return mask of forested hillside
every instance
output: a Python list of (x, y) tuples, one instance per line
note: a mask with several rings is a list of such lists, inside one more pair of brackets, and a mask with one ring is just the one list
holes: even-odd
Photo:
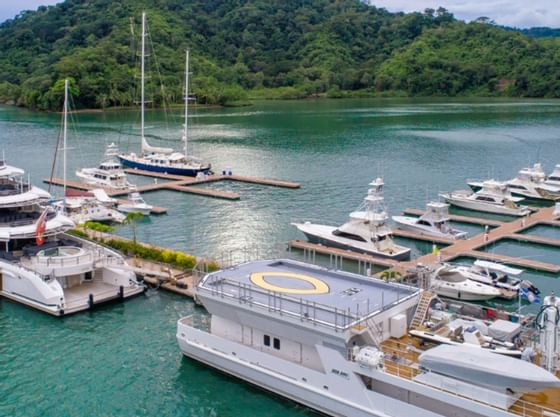
[(424, 13), (396, 14), (352, 0), (67, 0), (57, 6), (43, 7), (35, 12), (26, 12), (0, 26), (0, 101), (41, 109), (55, 109), (60, 105), (61, 79), (71, 77), (75, 103), (82, 108), (97, 108), (132, 105), (137, 99), (137, 42), (141, 10), (147, 10), (155, 55), (151, 57), (152, 67), (159, 69), (164, 87), (153, 97), (156, 103), (181, 101), (185, 48), (191, 48), (193, 80), (192, 88), (200, 102), (222, 104), (251, 96), (264, 97), (297, 98), (318, 95), (337, 96), (386, 94), (415, 95), (459, 95), (463, 94), (560, 97), (560, 39), (534, 39), (484, 23), (465, 23), (457, 21), (444, 9), (428, 10)]

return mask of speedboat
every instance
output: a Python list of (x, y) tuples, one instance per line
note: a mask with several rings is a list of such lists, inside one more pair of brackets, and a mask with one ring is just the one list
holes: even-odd
[(113, 142), (107, 146), (103, 160), (97, 168), (84, 168), (76, 172), (76, 176), (86, 183), (94, 186), (112, 189), (121, 190), (128, 189), (131, 185), (128, 181), (127, 176), (120, 163), (116, 158), (118, 154), (118, 148)]
[(410, 255), (410, 249), (393, 243), (392, 231), (386, 223), (388, 217), (384, 203), (383, 189), (384, 183), (382, 178), (378, 178), (370, 184), (370, 189), (361, 206), (349, 215), (349, 221), (338, 227), (311, 223), (309, 222), (292, 224), (307, 236), (309, 241), (323, 244), (329, 246), (347, 249), (354, 251), (392, 259), (408, 259)]
[(149, 215), (154, 207), (146, 203), (138, 191), (132, 188), (127, 200), (118, 204), (117, 209), (122, 212), (126, 213), (130, 213), (134, 212), (136, 213), (140, 213), (144, 215)]
[(444, 193), (439, 195), (448, 203), (455, 206), (471, 210), (516, 216), (525, 216), (530, 214), (531, 210), (526, 206), (521, 206), (517, 204), (524, 199), (520, 197), (513, 197), (505, 183), (492, 180), (482, 182), (482, 188), (475, 192), (464, 190), (455, 191), (450, 193)]
[(475, 281), (463, 273), (463, 270), (457, 269), (458, 267), (454, 265), (444, 263), (437, 267), (431, 277), (431, 287), (434, 292), (444, 297), (470, 301), (480, 301), (493, 299), (501, 295), (500, 290), (490, 285)]
[(455, 265), (450, 270), (465, 278), (484, 284), (514, 292), (519, 293), (530, 301), (535, 302), (536, 298), (540, 293), (539, 289), (531, 282), (520, 278), (524, 271), (520, 269), (510, 267), (498, 263), (481, 260), (476, 260), (473, 265)]
[(153, 146), (149, 144), (145, 136), (145, 80), (144, 65), (146, 54), (146, 47), (145, 43), (146, 35), (146, 14), (142, 13), (142, 22), (141, 63), (142, 63), (141, 82), (141, 151), (140, 155), (133, 153), (119, 155), (119, 159), (124, 166), (131, 168), (177, 175), (196, 177), (201, 172), (207, 174), (211, 172), (211, 165), (202, 161), (188, 153), (188, 112), (189, 90), (189, 50), (186, 54), (185, 89), (184, 91), (185, 106), (184, 115), (185, 119), (183, 135), (182, 134), (183, 149), (181, 153), (171, 148)]
[(427, 204), (427, 210), (420, 218), (405, 216), (393, 216), (392, 219), (400, 229), (407, 230), (422, 234), (445, 238), (458, 239), (463, 239), (467, 237), (467, 232), (455, 229), (451, 227), (448, 209), (449, 209), (449, 204), (437, 202), (431, 202)]
[[(560, 187), (545, 183), (546, 176), (540, 163), (536, 163), (531, 167), (521, 169), (516, 177), (506, 182), (508, 188), (511, 194), (533, 200), (556, 200), (560, 199)], [(472, 181), (467, 184), (475, 191), (482, 189), (483, 182)]]

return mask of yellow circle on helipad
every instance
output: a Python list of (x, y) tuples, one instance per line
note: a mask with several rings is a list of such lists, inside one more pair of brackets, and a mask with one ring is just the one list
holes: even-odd
[[(331, 292), (329, 286), (324, 282), (317, 278), (308, 275), (285, 272), (259, 272), (250, 274), (250, 279), (252, 283), (264, 289), (276, 292), (292, 294), (307, 295), (323, 294)], [(305, 281), (314, 287), (307, 289), (289, 288), (274, 285), (266, 281), (265, 277), (270, 277), (273, 276)]]

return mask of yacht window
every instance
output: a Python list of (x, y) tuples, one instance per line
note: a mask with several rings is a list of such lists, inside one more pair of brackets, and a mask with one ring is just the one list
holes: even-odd
[(274, 349), (280, 350), (280, 340), (278, 338), (274, 338), (273, 341), (273, 345)]
[(517, 189), (526, 190), (526, 188), (520, 185), (515, 185), (516, 184), (512, 185), (508, 185), (509, 188)]
[(495, 202), (493, 201), (495, 200), (489, 197), (479, 196), (478, 196), (477, 195), (476, 200), (483, 201)]
[(341, 230), (336, 230), (332, 232), (334, 234), (333, 235), (341, 237), (346, 238), (353, 240), (362, 242), (366, 242), (366, 240), (360, 236), (353, 234), (348, 233), (340, 231)]
[(418, 223), (420, 225), (430, 226), (432, 225), (428, 222), (424, 220), (418, 220), (417, 224)]
[(549, 179), (548, 180), (556, 181), (560, 181), (560, 177), (555, 176), (551, 176), (547, 178)]
[(270, 346), (270, 336), (268, 335), (264, 335), (264, 345), (266, 346)]

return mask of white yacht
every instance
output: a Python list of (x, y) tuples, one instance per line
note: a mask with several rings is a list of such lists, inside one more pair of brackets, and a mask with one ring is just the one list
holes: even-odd
[(211, 165), (202, 161), (188, 153), (188, 112), (189, 90), (189, 51), (186, 51), (186, 59), (184, 101), (185, 99), (184, 116), (185, 120), (182, 138), (183, 148), (182, 152), (176, 151), (172, 148), (151, 146), (148, 142), (145, 136), (145, 86), (146, 28), (147, 24), (146, 19), (146, 13), (142, 13), (141, 61), (141, 98), (140, 102), (141, 106), (141, 154), (132, 153), (119, 155), (119, 159), (124, 166), (137, 169), (159, 172), (170, 174), (196, 177), (199, 173), (206, 174), (211, 173)]
[(524, 199), (520, 197), (513, 197), (505, 183), (492, 180), (482, 182), (482, 188), (475, 192), (464, 190), (455, 191), (450, 193), (444, 193), (439, 195), (449, 204), (466, 209), (491, 213), (518, 216), (525, 216), (530, 214), (531, 210), (526, 206), (521, 206), (517, 204)]
[[(474, 417), (499, 417), (559, 415), (560, 408), (553, 399), (560, 394), (560, 380), (551, 373), (531, 363), (495, 354), (482, 349), (469, 349), (459, 346), (447, 346), (424, 350), (426, 346), (414, 345), (405, 337), (419, 300), (420, 291), (410, 287), (287, 260), (252, 261), (206, 275), (196, 286), (197, 297), (211, 315), (209, 322), (198, 321), (196, 315), (183, 318), (177, 322), (177, 342), (184, 355), (226, 373), (331, 416), (340, 417), (446, 417), (451, 416)], [(540, 404), (529, 403), (528, 392), (539, 398)], [(216, 386), (216, 396), (221, 390)]]
[(393, 216), (392, 219), (397, 224), (398, 228), (422, 234), (445, 238), (456, 239), (463, 239), (467, 237), (467, 232), (452, 228), (450, 224), (449, 211), (449, 205), (444, 203), (436, 202), (428, 202), (426, 212), (420, 218), (405, 216)]
[(132, 213), (130, 212), (140, 213), (144, 215), (149, 215), (153, 209), (152, 205), (147, 204), (138, 191), (134, 188), (132, 188), (127, 200), (120, 203), (117, 205), (118, 210), (124, 213)]
[[(521, 169), (516, 177), (506, 182), (508, 188), (512, 194), (533, 200), (556, 200), (560, 199), (560, 187), (545, 183), (546, 177), (541, 164), (537, 163), (530, 167)], [(482, 188), (483, 182), (472, 181), (467, 184), (476, 191)]]
[(560, 187), (560, 164), (556, 164), (553, 171), (547, 178), (546, 177), (545, 184), (556, 187)]
[(67, 195), (65, 199), (56, 202), (55, 206), (61, 210), (77, 224), (83, 224), (89, 221), (100, 222), (106, 222), (123, 223), (125, 219), (125, 215), (98, 200), (92, 193), (82, 193), (76, 194), (67, 190)]
[(560, 218), (560, 202), (556, 202), (558, 203), (555, 203), (555, 207), (553, 212), (553, 216), (557, 219)]
[(520, 278), (524, 271), (520, 269), (514, 268), (498, 263), (481, 260), (476, 260), (473, 265), (448, 265), (448, 274), (456, 274), (464, 278), (484, 284), (503, 289), (517, 293), (521, 292), (529, 301), (533, 301), (541, 293), (536, 286), (531, 282)]
[(468, 301), (479, 301), (488, 300), (501, 296), (501, 291), (492, 285), (485, 284), (471, 279), (470, 275), (465, 273), (462, 267), (444, 263), (436, 268), (431, 278), (431, 289), (440, 296)]
[(112, 143), (107, 146), (104, 158), (97, 168), (84, 168), (76, 172), (76, 176), (87, 184), (108, 189), (121, 190), (129, 189), (131, 185), (128, 181), (127, 175), (124, 171), (120, 163), (117, 158), (118, 154), (118, 149), (114, 143)]
[(339, 227), (311, 223), (309, 222), (292, 224), (305, 234), (310, 241), (363, 253), (394, 259), (402, 260), (410, 258), (410, 249), (393, 243), (392, 231), (386, 223), (388, 217), (384, 203), (383, 190), (384, 184), (382, 178), (378, 178), (370, 184), (370, 189), (361, 206), (349, 215), (349, 220)]
[(136, 281), (135, 273), (131, 271), (120, 254), (94, 243), (65, 234), (69, 230), (74, 227), (73, 221), (51, 206), (44, 205), (52, 198), (48, 192), (38, 189), (22, 179), (22, 171), (0, 162), (0, 240), (3, 244), (0, 248), (0, 295), (12, 300), (57, 316), (69, 314), (90, 308), (95, 304), (115, 299), (122, 299), (143, 292), (143, 286)]

